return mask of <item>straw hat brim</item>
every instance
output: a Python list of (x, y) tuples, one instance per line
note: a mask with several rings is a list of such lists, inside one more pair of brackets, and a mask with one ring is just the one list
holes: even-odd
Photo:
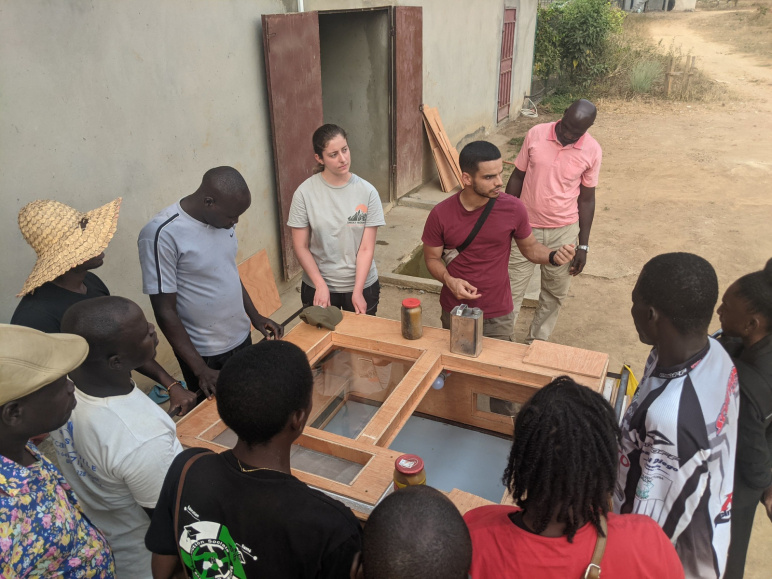
[(119, 211), (122, 198), (118, 198), (98, 208), (83, 214), (82, 218), (89, 219), (83, 228), (78, 224), (73, 224), (72, 230), (59, 241), (54, 243), (39, 255), (34, 267), (17, 297), (21, 297), (31, 292), (45, 283), (52, 281), (73, 268), (97, 256), (106, 249), (116, 230)]

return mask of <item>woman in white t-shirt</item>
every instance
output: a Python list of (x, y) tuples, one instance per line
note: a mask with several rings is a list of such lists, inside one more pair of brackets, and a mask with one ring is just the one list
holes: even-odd
[(376, 315), (380, 289), (377, 270), (373, 258), (378, 227), (385, 224), (382, 207), (378, 193), (373, 186), (350, 171), (351, 157), (345, 130), (336, 125), (326, 124), (315, 131), (312, 139), (317, 167), (314, 174), (300, 185), (293, 197), (287, 225), (292, 228), (293, 247), (304, 271), (301, 289), (301, 300), (304, 306), (315, 305), (325, 307), (331, 305), (360, 314)]

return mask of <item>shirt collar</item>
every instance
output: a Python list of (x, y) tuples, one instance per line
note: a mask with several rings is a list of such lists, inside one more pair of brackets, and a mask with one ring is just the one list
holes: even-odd
[[(557, 122), (551, 123), (550, 132), (549, 130), (548, 140), (555, 141), (558, 145), (562, 146), (557, 139), (556, 130), (556, 126), (559, 121), (555, 121)], [(571, 145), (567, 145), (567, 147), (571, 146), (575, 149), (582, 150), (585, 139), (587, 135), (586, 131), (576, 142)]]
[(30, 492), (29, 483), (32, 478), (38, 478), (43, 475), (42, 471), (49, 471), (48, 475), (54, 475), (60, 483), (64, 483), (55, 471), (55, 467), (39, 452), (35, 446), (30, 443), (26, 447), (37, 461), (28, 467), (23, 466), (4, 456), (0, 456), (0, 490), (8, 496), (14, 497), (21, 493), (26, 493)]
[(706, 346), (688, 360), (679, 365), (667, 368), (656, 366), (652, 374), (655, 377), (663, 379), (673, 379), (681, 377), (687, 374), (697, 366), (707, 354), (711, 346), (711, 338), (709, 338)]

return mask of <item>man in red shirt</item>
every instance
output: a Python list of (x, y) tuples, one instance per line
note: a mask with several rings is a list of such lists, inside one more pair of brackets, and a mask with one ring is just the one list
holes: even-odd
[[(586, 132), (596, 119), (596, 107), (589, 101), (582, 99), (573, 103), (565, 112), (561, 122), (538, 124), (529, 130), (515, 162), (515, 168), (506, 187), (507, 193), (521, 199), (527, 209), (535, 238), (552, 250), (568, 243), (577, 243), (576, 254), (571, 265), (547, 266), (541, 268), (541, 289), (538, 308), (525, 343), (529, 344), (535, 339), (548, 340), (555, 326), (562, 303), (568, 293), (571, 276), (578, 275), (583, 270), (589, 249), (589, 237), (595, 209), (595, 193), (602, 157), (601, 146)], [(516, 321), (523, 298), (535, 269), (525, 254), (513, 247), (509, 265), (510, 282)]]
[[(432, 276), (443, 283), (440, 298), (443, 329), (450, 327), (450, 311), (456, 306), (463, 303), (482, 309), (484, 318), (483, 336), (514, 342), (514, 315), (507, 268), (513, 239), (522, 254), (531, 262), (540, 264), (567, 265), (574, 256), (573, 244), (566, 244), (554, 251), (538, 242), (532, 233), (526, 209), (520, 200), (510, 195), (501, 195), (503, 186), (502, 173), (503, 165), (500, 151), (496, 146), (485, 141), (475, 141), (464, 147), (459, 158), (464, 189), (434, 207), (428, 217), (422, 237), (426, 265)], [(443, 251), (457, 249), (465, 243), (489, 201), (493, 203), (490, 213), (474, 238), (452, 261), (443, 258)]]
[(683, 579), (684, 572), (675, 549), (661, 528), (646, 515), (617, 515), (609, 512), (609, 499), (616, 483), (620, 432), (613, 410), (601, 395), (563, 375), (538, 391), (521, 409), (516, 420), (511, 454), (503, 477), (515, 505), (490, 505), (471, 510), (464, 517), (471, 535), (473, 556), (470, 574), (474, 579), (536, 577), (543, 579), (584, 578), (599, 538), (605, 536), (606, 542), (597, 575), (605, 579)]

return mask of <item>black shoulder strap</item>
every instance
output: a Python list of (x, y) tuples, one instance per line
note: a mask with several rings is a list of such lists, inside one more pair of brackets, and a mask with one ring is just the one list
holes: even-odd
[(455, 248), (458, 253), (460, 253), (470, 245), (477, 235), (491, 212), (496, 199), (495, 197), (489, 199), (483, 211), (469, 235), (459, 246)]
[(179, 525), (179, 521), (182, 493), (185, 480), (188, 472), (193, 463), (202, 457), (211, 454), (215, 454), (211, 451), (199, 453), (194, 455), (187, 460), (183, 467), (177, 489), (174, 514), (173, 519), (173, 525), (175, 536), (175, 542), (177, 545), (181, 565), (185, 575), (185, 577), (189, 577), (187, 570), (182, 558), (181, 549), (179, 545), (180, 532)]

